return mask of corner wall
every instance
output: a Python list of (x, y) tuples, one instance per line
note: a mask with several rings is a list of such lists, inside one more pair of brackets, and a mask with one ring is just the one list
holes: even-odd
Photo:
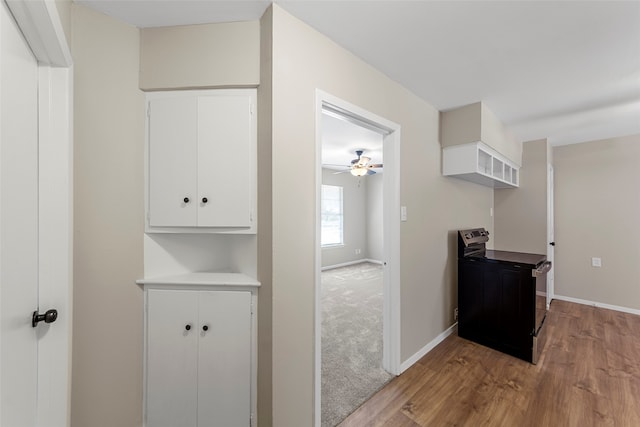
[(547, 254), (547, 182), (548, 146), (547, 139), (527, 142), (523, 143), (522, 164), (520, 171), (520, 187), (512, 189), (496, 189), (494, 194), (495, 230), (493, 237), (493, 246), (501, 250), (531, 253)]
[(273, 141), (272, 158), (273, 247), (273, 425), (280, 427), (312, 426), (314, 417), (314, 299), (316, 231), (316, 179), (314, 165), (320, 160), (316, 158), (316, 89), (322, 90), (400, 125), (401, 204), (408, 207), (408, 221), (401, 223), (401, 283), (396, 283), (401, 292), (401, 361), (406, 361), (453, 324), (453, 308), (457, 305), (455, 229), (484, 226), (493, 232), (493, 220), (489, 212), (493, 205), (493, 189), (441, 175), (441, 148), (438, 135), (439, 114), (437, 110), (358, 58), (274, 4), (272, 8), (273, 20)]
[(139, 34), (137, 29), (74, 3), (71, 9), (71, 50), (74, 61), (74, 267), (71, 427), (141, 426), (142, 420), (143, 294), (135, 282), (143, 273), (143, 195), (144, 99), (138, 88)]
[[(631, 136), (557, 147), (553, 150), (555, 174), (555, 257), (556, 263), (555, 290), (557, 295), (636, 310), (640, 310), (640, 234), (638, 226), (640, 215), (640, 135)], [(602, 258), (602, 268), (596, 268), (591, 266), (591, 257)]]

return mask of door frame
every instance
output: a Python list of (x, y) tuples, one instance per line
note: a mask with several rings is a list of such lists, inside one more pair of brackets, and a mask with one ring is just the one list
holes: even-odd
[(70, 421), (71, 345), (72, 311), (73, 231), (73, 137), (72, 129), (73, 97), (73, 71), (72, 58), (55, 2), (43, 0), (5, 0), (13, 16), (38, 62), (38, 159), (39, 187), (38, 206), (39, 227), (38, 246), (39, 288), (38, 303), (40, 311), (56, 307), (60, 316), (53, 327), (38, 330), (38, 402), (37, 425), (68, 426)]
[[(547, 274), (547, 309), (555, 295), (555, 279), (554, 275), (555, 269), (555, 237), (554, 204), (554, 169), (552, 164), (548, 162), (547, 167), (547, 259), (552, 262), (551, 268)], [(554, 245), (550, 244), (554, 241)]]
[(314, 422), (316, 426), (321, 426), (321, 249), (321, 227), (320, 208), (322, 177), (322, 110), (328, 110), (352, 122), (383, 133), (383, 155), (385, 170), (383, 176), (383, 192), (384, 196), (383, 211), (383, 262), (384, 266), (383, 279), (383, 368), (394, 375), (400, 375), (400, 152), (401, 130), (400, 125), (323, 91), (316, 89), (316, 207), (315, 264), (315, 296), (314, 353), (315, 370), (314, 375)]

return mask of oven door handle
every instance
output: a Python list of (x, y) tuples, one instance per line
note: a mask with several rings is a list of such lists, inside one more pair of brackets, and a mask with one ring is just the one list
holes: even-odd
[(551, 268), (552, 264), (551, 261), (546, 261), (536, 269), (532, 269), (532, 277), (538, 277), (546, 275)]

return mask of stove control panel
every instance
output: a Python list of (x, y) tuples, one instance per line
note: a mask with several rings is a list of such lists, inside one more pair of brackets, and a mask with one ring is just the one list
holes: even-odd
[(460, 230), (459, 233), (460, 237), (466, 247), (473, 245), (486, 243), (489, 239), (489, 232), (483, 228), (475, 228), (477, 229)]

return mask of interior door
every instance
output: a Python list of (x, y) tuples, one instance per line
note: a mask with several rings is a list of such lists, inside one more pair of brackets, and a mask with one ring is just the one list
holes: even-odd
[(31, 326), (31, 313), (38, 308), (38, 90), (38, 64), (3, 1), (0, 7), (0, 196), (0, 384), (0, 426), (36, 426), (37, 406), (37, 367), (38, 345), (37, 329)]

